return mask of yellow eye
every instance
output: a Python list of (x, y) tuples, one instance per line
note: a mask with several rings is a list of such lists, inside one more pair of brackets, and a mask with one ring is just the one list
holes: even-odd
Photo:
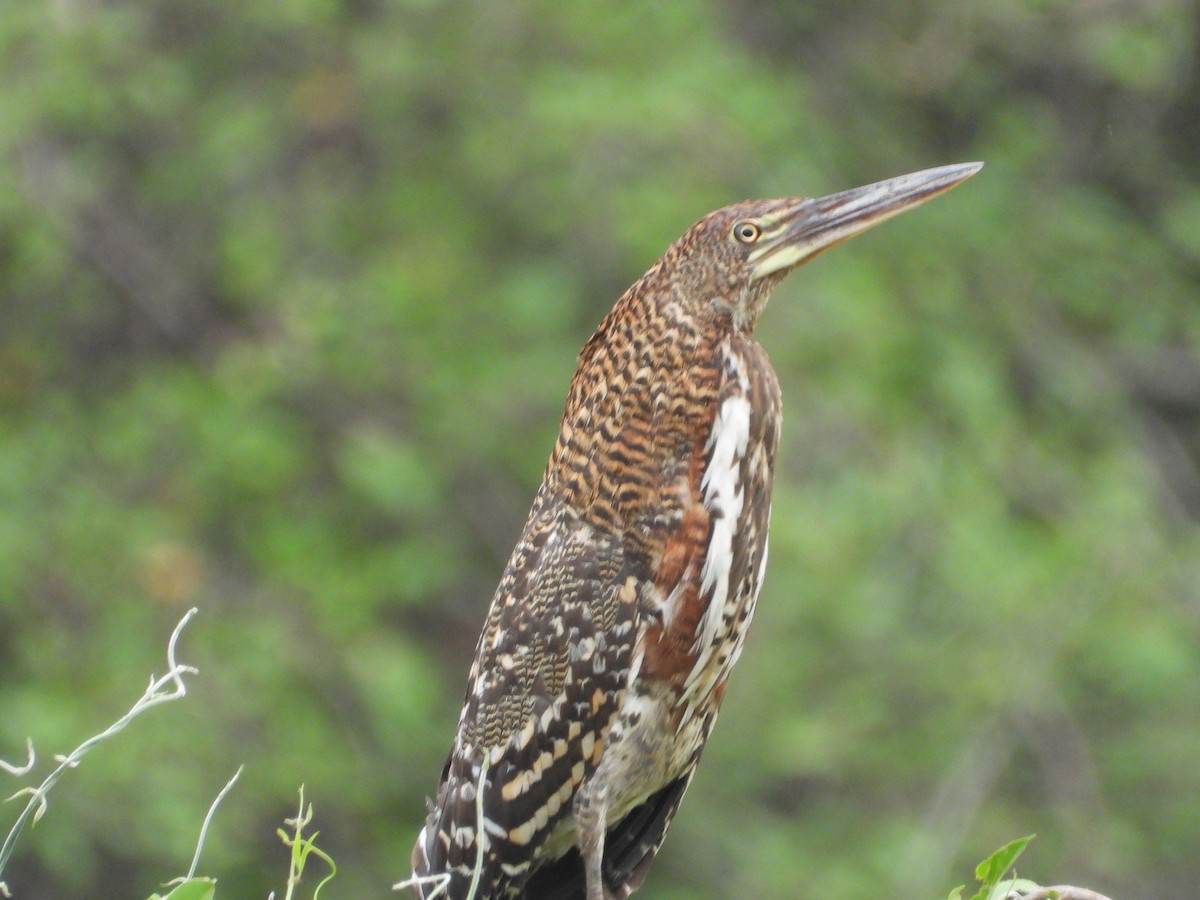
[(755, 223), (751, 221), (740, 221), (733, 226), (733, 235), (736, 240), (745, 244), (750, 244), (756, 242), (759, 238), (761, 234), (761, 228)]

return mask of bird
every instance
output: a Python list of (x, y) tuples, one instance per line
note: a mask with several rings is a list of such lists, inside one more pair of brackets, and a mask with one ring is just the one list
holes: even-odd
[(412, 854), (412, 876), (402, 883), (426, 900), (622, 900), (641, 887), (696, 770), (751, 623), (766, 567), (773, 473), (781, 426), (781, 386), (753, 331), (773, 290), (788, 273), (821, 252), (959, 184), (982, 168), (978, 162), (937, 167), (814, 199), (798, 197), (739, 202), (706, 215), (683, 234), (617, 301), (581, 351), (559, 430), (526, 524), (502, 574), (476, 647), (456, 735)]

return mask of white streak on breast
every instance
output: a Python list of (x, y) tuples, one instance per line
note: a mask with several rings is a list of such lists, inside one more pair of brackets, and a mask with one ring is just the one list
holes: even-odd
[[(765, 579), (765, 574), (769, 552), (769, 538), (765, 535), (763, 539), (762, 553), (756, 577), (755, 585), (760, 588)], [(767, 524), (769, 529), (771, 509), (772, 508), (768, 507), (767, 518)]]
[(705, 504), (713, 517), (710, 541), (701, 575), (701, 594), (710, 599), (697, 631), (697, 648), (711, 645), (716, 638), (729, 595), (729, 579), (732, 561), (733, 543), (743, 508), (744, 494), (740, 480), (740, 469), (749, 438), (751, 405), (744, 395), (726, 397), (719, 410), (709, 440), (711, 456), (701, 484)]

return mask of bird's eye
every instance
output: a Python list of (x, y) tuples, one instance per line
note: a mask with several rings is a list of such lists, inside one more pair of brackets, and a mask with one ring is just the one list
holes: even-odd
[(761, 229), (758, 225), (751, 221), (743, 221), (736, 223), (733, 227), (733, 235), (736, 240), (745, 244), (750, 244), (756, 242), (759, 238), (761, 234)]

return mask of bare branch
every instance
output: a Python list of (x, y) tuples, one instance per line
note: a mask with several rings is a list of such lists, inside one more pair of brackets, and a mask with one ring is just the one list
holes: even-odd
[(78, 766), (83, 756), (98, 744), (122, 731), (137, 717), (155, 706), (185, 697), (187, 690), (182, 676), (198, 673), (195, 668), (178, 663), (175, 657), (177, 641), (183, 629), (199, 610), (192, 608), (183, 617), (176, 626), (169, 640), (167, 650), (168, 672), (159, 678), (152, 677), (145, 692), (128, 712), (103, 731), (89, 738), (65, 756), (54, 756), (59, 764), (37, 788), (25, 788), (12, 796), (26, 796), (30, 798), (0, 847), (0, 875), (11, 856), (17, 838), (28, 822), (37, 822), (48, 808), (48, 794), (65, 772)]
[(1110, 900), (1110, 898), (1089, 889), (1072, 886), (1061, 886), (1041, 887), (1031, 893), (1015, 895), (1011, 900)]

